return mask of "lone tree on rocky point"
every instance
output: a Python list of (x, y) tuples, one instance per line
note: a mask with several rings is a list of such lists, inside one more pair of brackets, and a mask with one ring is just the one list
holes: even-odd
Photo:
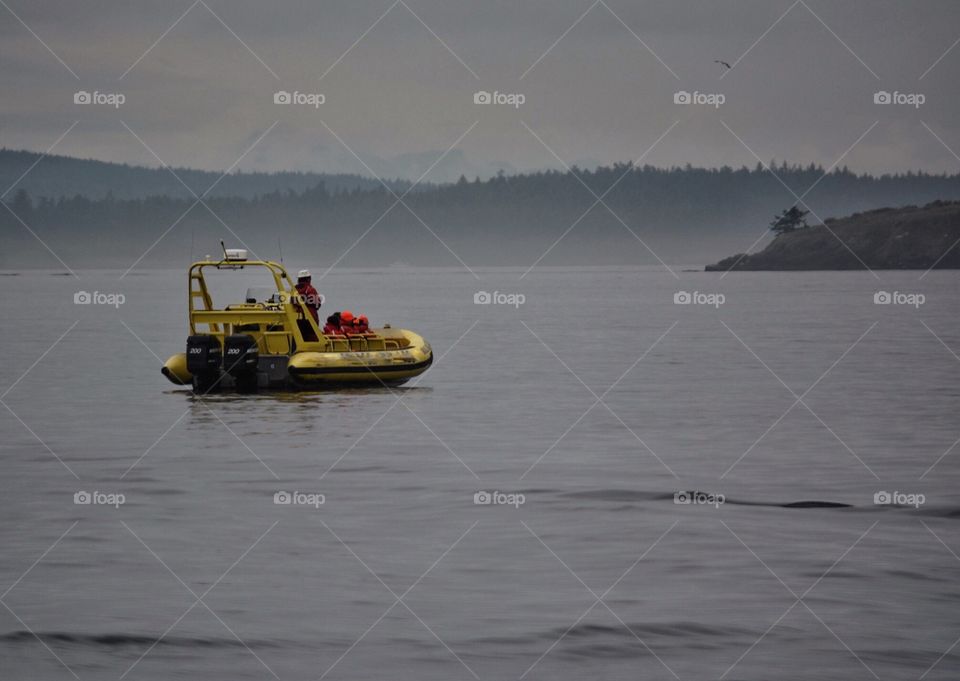
[(778, 235), (799, 229), (808, 227), (805, 217), (809, 212), (800, 209), (795, 205), (789, 209), (785, 209), (780, 215), (775, 216), (774, 220), (770, 224), (770, 229)]

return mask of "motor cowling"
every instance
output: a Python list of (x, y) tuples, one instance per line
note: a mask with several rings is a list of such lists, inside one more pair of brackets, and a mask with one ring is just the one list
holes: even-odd
[(225, 340), (223, 365), (226, 371), (235, 378), (256, 374), (259, 360), (258, 348), (253, 336), (242, 334), (228, 336)]
[(196, 376), (205, 373), (219, 371), (222, 359), (220, 343), (216, 337), (209, 335), (192, 335), (188, 337), (186, 346), (187, 368), (190, 373)]

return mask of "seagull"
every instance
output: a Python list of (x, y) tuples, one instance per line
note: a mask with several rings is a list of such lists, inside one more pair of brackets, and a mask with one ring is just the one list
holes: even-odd
[(714, 63), (717, 63), (722, 65), (728, 69), (728, 70), (732, 68), (732, 67), (728, 62), (720, 60), (714, 60)]

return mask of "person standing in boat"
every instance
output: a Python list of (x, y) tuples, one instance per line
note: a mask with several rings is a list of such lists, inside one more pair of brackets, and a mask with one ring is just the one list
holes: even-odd
[(303, 269), (298, 272), (298, 280), (295, 288), (298, 295), (297, 303), (301, 310), (305, 308), (309, 311), (315, 322), (319, 322), (319, 309), (322, 303), (322, 297), (312, 285), (312, 276), (309, 270)]

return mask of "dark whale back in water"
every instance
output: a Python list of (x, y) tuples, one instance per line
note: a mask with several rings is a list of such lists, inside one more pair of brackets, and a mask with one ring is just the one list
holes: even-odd
[[(674, 500), (674, 493), (655, 493), (626, 489), (599, 489), (575, 492), (564, 493), (563, 496), (574, 498), (616, 502), (627, 502), (638, 503), (646, 501), (653, 501)], [(726, 496), (724, 504), (804, 509), (811, 508), (848, 508), (854, 506), (851, 504), (830, 501), (805, 500), (783, 503), (732, 499)], [(706, 494), (708, 493), (697, 490), (693, 490), (689, 494)], [(530, 495), (539, 491), (548, 492), (553, 490), (531, 490)]]

